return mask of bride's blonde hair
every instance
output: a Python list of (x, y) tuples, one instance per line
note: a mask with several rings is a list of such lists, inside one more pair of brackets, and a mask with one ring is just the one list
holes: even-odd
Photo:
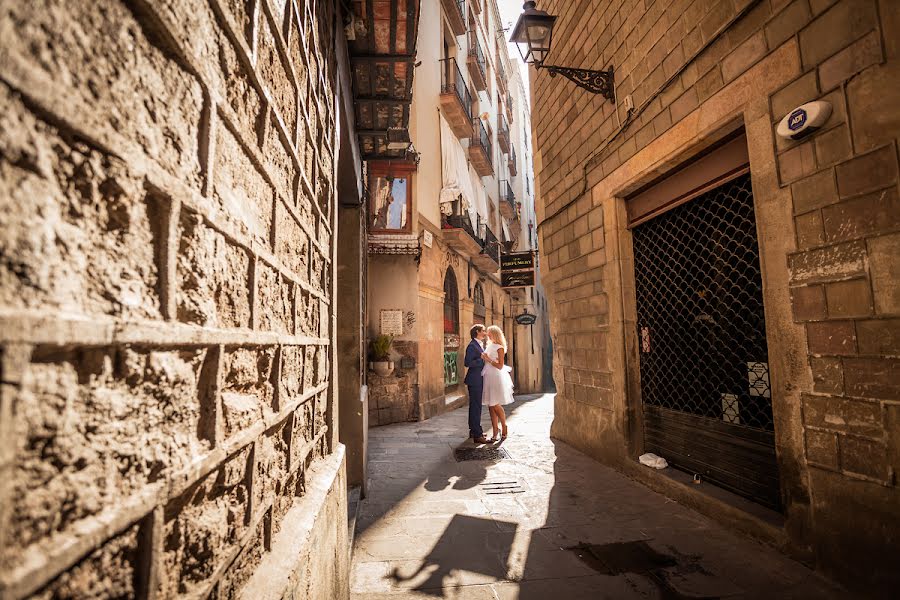
[(487, 328), (487, 334), (490, 339), (503, 347), (505, 352), (508, 348), (507, 341), (503, 332), (499, 326), (493, 325)]

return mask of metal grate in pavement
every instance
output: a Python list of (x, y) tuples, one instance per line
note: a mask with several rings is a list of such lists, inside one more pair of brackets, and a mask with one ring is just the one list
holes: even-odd
[(514, 480), (510, 481), (486, 482), (479, 484), (481, 490), (484, 494), (491, 495), (509, 494), (524, 493), (525, 491), (517, 481)]
[(468, 461), (496, 461), (511, 458), (508, 452), (504, 448), (491, 447), (479, 448), (456, 448), (454, 452), (454, 456), (457, 462)]

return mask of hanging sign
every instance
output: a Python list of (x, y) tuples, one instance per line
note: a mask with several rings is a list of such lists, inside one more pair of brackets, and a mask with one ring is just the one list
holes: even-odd
[(528, 271), (501, 271), (501, 287), (506, 288), (528, 287), (534, 285), (534, 270)]
[(535, 265), (534, 260), (534, 254), (531, 252), (518, 252), (516, 253), (501, 254), (500, 259), (500, 264), (501, 270), (524, 270), (533, 269)]
[(523, 313), (516, 316), (515, 319), (516, 323), (520, 325), (533, 325), (536, 321), (537, 316), (535, 314), (527, 313)]

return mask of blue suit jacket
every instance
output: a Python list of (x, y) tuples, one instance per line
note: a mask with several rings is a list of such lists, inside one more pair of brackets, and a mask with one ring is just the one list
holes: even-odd
[(476, 339), (472, 339), (466, 350), (464, 364), (467, 368), (467, 372), (464, 381), (465, 384), (470, 386), (481, 387), (483, 382), (482, 371), (485, 363), (481, 356), (484, 351), (484, 349)]

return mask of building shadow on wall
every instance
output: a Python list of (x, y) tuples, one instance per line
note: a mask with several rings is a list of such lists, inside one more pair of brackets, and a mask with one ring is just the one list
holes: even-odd
[(517, 527), (515, 523), (457, 514), (452, 519), (432, 549), (415, 571), (408, 573), (396, 568), (391, 575), (395, 584), (407, 587), (417, 582), (412, 589), (428, 595), (443, 597), (443, 589), (489, 582), (506, 579), (510, 554)]

